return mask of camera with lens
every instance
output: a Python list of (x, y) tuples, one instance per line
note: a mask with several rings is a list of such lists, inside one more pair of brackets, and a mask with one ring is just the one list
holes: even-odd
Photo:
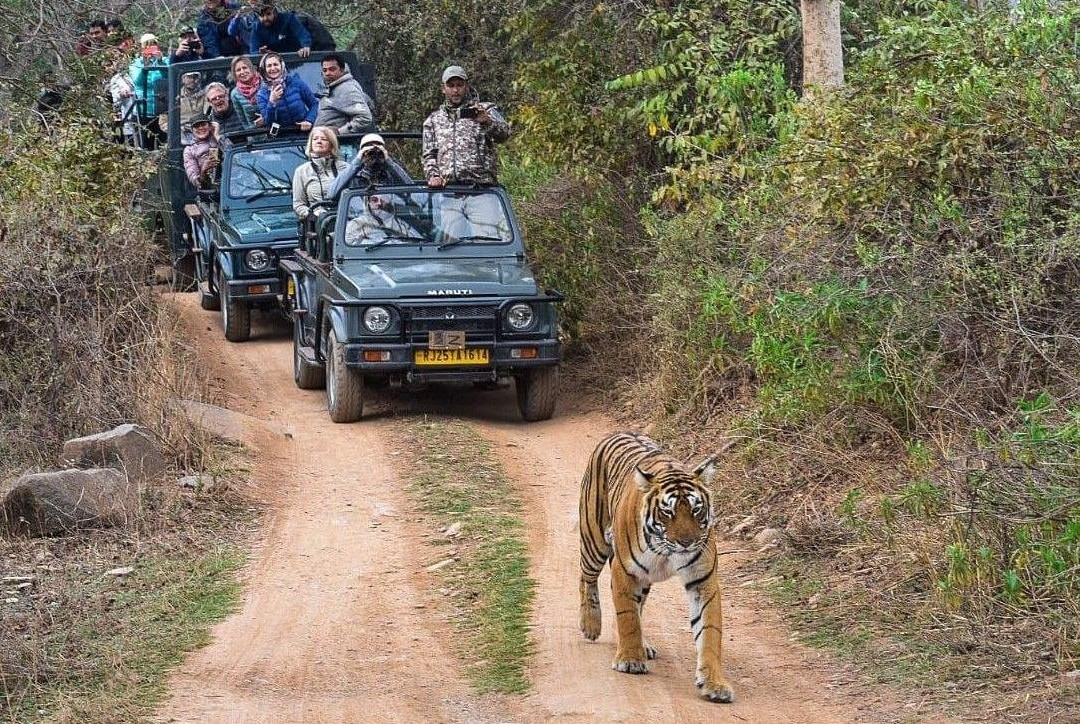
[(200, 40), (189, 40), (188, 45), (189, 49), (194, 52), (200, 52), (202, 49), (202, 44)]
[(464, 119), (475, 119), (480, 114), (481, 110), (475, 103), (470, 103), (460, 109), (460, 117)]

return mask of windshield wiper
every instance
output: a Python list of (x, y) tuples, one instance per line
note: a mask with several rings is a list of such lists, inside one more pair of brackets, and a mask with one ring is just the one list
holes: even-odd
[(247, 204), (271, 194), (282, 194), (288, 191), (291, 191), (291, 187), (287, 186), (271, 186), (273, 187), (265, 188), (245, 198)]
[(446, 248), (454, 246), (467, 241), (503, 241), (502, 237), (497, 237), (482, 235), (471, 235), (452, 239), (441, 244), (437, 248), (437, 250), (442, 250)]
[(387, 236), (365, 247), (368, 252), (375, 248), (396, 240), (400, 240), (423, 243), (428, 240), (425, 237), (393, 235), (394, 236)]

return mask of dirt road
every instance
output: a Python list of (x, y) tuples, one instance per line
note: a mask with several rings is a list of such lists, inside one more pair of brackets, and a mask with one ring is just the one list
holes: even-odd
[[(527, 425), (518, 421), (512, 390), (413, 399), (401, 396), (376, 401), (373, 417), (352, 425), (335, 425), (328, 418), (322, 393), (300, 391), (293, 386), (289, 329), (257, 314), (252, 341), (234, 345), (223, 341), (217, 314), (201, 311), (193, 294), (175, 300), (202, 356), (222, 382), (229, 408), (270, 421), (277, 426), (253, 440), (255, 496), (269, 504), (267, 523), (246, 572), (246, 591), (240, 611), (213, 629), (213, 644), (191, 655), (172, 679), (171, 696), (157, 717), (159, 721), (207, 722), (476, 721), (625, 721), (647, 717), (663, 721), (834, 722), (888, 720), (926, 715), (894, 693), (853, 686), (845, 673), (791, 642), (775, 615), (738, 585), (725, 588), (725, 661), (738, 698), (733, 705), (708, 704), (695, 697), (693, 652), (685, 607), (677, 581), (655, 586), (645, 614), (645, 632), (661, 652), (648, 677), (618, 674), (609, 669), (613, 649), (611, 604), (603, 580), (604, 631), (597, 643), (584, 642), (577, 630), (576, 494), (581, 468), (596, 441), (613, 428), (610, 420), (567, 404), (551, 422)], [(395, 462), (394, 412), (442, 413), (472, 422), (493, 444), (525, 500), (533, 575), (536, 580), (534, 692), (524, 698), (478, 697), (469, 690), (449, 646), (452, 633), (440, 616), (436, 581), (422, 570), (432, 559)], [(724, 556), (727, 572), (737, 556)]]

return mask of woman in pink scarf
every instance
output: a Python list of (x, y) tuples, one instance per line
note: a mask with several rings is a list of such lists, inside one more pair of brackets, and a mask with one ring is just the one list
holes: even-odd
[(258, 110), (257, 93), (263, 81), (248, 56), (241, 55), (234, 58), (231, 64), (232, 75), (237, 83), (230, 93), (234, 106), (249, 125), (261, 126), (263, 122)]

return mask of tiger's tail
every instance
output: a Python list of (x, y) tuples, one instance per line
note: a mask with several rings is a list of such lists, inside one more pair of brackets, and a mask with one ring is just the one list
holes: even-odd
[(580, 553), (581, 577), (580, 582), (580, 606), (579, 627), (587, 640), (596, 640), (601, 632), (601, 610), (597, 582), (600, 572), (612, 556), (612, 547), (605, 534), (610, 522), (604, 463), (605, 446), (601, 444), (593, 453), (582, 480), (579, 507)]

